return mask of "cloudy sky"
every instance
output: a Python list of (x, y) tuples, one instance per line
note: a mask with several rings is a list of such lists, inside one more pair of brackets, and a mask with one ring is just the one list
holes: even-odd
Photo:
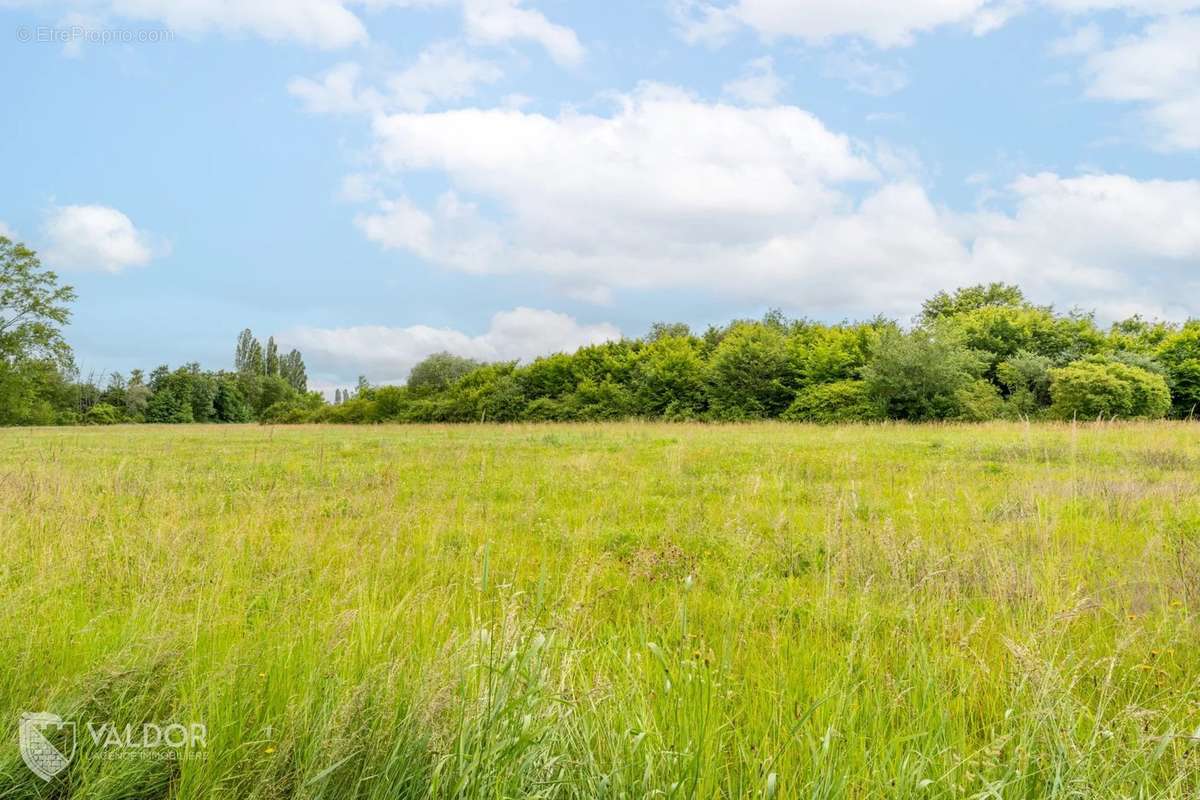
[(1104, 321), (1135, 313), (1177, 320), (1200, 312), (1200, 0), (433, 0), (0, 0), (0, 63), (9, 78), (0, 166), (0, 230), (31, 244), (81, 295), (69, 336), (84, 370), (109, 371), (196, 360), (211, 368), (230, 366), (236, 333), (245, 326), (303, 349), (316, 385), (402, 380), (415, 360), (443, 348), (482, 359), (519, 358), (644, 331), (657, 319), (702, 325), (777, 307), (793, 315), (832, 320), (884, 313), (905, 321), (936, 290), (992, 279), (1020, 283), (1035, 300), (1096, 310)]

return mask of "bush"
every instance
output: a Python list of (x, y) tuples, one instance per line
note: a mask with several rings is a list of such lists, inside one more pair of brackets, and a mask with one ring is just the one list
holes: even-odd
[(83, 423), (90, 425), (110, 425), (117, 424), (122, 421), (120, 411), (115, 407), (106, 403), (98, 403), (88, 410), (84, 416)]
[(995, 385), (985, 379), (978, 379), (956, 391), (956, 398), (959, 408), (956, 418), (961, 421), (980, 422), (998, 419), (1004, 414), (1005, 408), (1004, 401)]
[(883, 415), (878, 405), (871, 397), (865, 382), (858, 380), (845, 380), (809, 387), (799, 392), (793, 402), (781, 417), (785, 420), (823, 424), (831, 424), (876, 421), (882, 419)]
[(711, 414), (714, 418), (722, 420), (745, 420), (777, 417), (789, 406), (794, 395), (794, 371), (789, 356), (787, 339), (782, 331), (774, 326), (745, 322), (732, 328), (723, 338), (713, 354), (708, 379)]
[(1051, 372), (1052, 414), (1060, 419), (1124, 418), (1162, 419), (1171, 409), (1171, 393), (1164, 378), (1144, 369), (1116, 362), (1078, 361)]
[(443, 391), (461, 378), (482, 366), (479, 362), (445, 352), (440, 352), (427, 357), (412, 368), (406, 386), (414, 392), (426, 394)]
[(1048, 357), (1022, 351), (998, 365), (997, 372), (998, 382), (1008, 391), (1006, 412), (1009, 417), (1035, 417), (1051, 404), (1050, 389), (1050, 371), (1053, 364)]
[(907, 334), (891, 331), (885, 332), (873, 349), (871, 359), (864, 369), (864, 378), (870, 395), (890, 418), (914, 421), (941, 420), (959, 418), (964, 412), (962, 390), (969, 390), (984, 370), (985, 360), (980, 355), (964, 347), (952, 336), (922, 329)]

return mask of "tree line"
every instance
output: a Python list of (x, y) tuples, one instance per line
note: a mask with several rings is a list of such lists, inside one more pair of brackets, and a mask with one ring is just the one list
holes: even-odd
[(828, 324), (770, 313), (760, 320), (739, 320), (695, 334), (683, 324), (657, 324), (647, 336), (585, 347), (571, 354), (556, 354), (522, 365), (512, 362), (483, 364), (442, 352), (418, 364), (405, 386), (362, 387), (342, 402), (306, 413), (289, 413), (278, 421), (380, 422), (589, 421), (640, 418), (711, 421), (781, 420), (817, 423), (1017, 419), (1130, 419), (1191, 418), (1200, 404), (1200, 320), (1180, 325), (1132, 317), (1102, 330), (1091, 313), (1062, 312), (1030, 302), (1018, 287), (993, 283), (940, 293), (925, 303), (918, 319), (907, 329), (888, 319)]
[(635, 418), (708, 421), (781, 420), (818, 423), (1016, 419), (1191, 419), (1200, 405), (1200, 319), (1179, 324), (1132, 317), (1102, 329), (1092, 314), (1033, 304), (1018, 287), (997, 283), (936, 294), (908, 328), (886, 318), (832, 324), (789, 318), (774, 310), (758, 320), (739, 320), (698, 333), (679, 323), (656, 323), (646, 335), (520, 362), (481, 363), (445, 352), (416, 364), (404, 386), (373, 386), (363, 377), (354, 390), (337, 390), (333, 402), (309, 390), (301, 353), (280, 354), (272, 338), (263, 346), (248, 329), (237, 339), (233, 371), (205, 372), (195, 364), (111, 377), (106, 386), (71, 378), (70, 351), (60, 337), (74, 293), (38, 267), (35, 254), (0, 237), (3, 268), (0, 301), (0, 421), (5, 424), (102, 423), (123, 421), (304, 423), (593, 421)]
[(42, 269), (35, 252), (0, 235), (0, 425), (113, 424), (123, 422), (170, 423), (249, 422), (265, 418), (272, 407), (287, 408), (324, 402), (319, 395), (308, 391), (304, 360), (298, 351), (280, 354), (273, 337), (264, 346), (247, 329), (237, 338), (234, 370), (205, 371), (195, 362), (173, 369), (163, 364), (148, 373), (136, 368), (128, 375), (80, 376), (61, 329), (70, 319), (69, 305), (77, 298), (72, 287), (60, 285), (56, 273)]

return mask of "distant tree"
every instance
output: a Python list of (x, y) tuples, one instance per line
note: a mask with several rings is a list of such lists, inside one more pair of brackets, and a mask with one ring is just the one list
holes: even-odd
[(840, 380), (835, 382), (815, 384), (798, 392), (795, 399), (782, 416), (784, 420), (825, 424), (868, 422), (884, 419), (884, 415), (880, 406), (871, 396), (866, 382), (859, 380)]
[(1186, 418), (1200, 415), (1200, 320), (1192, 320), (1177, 331), (1165, 338), (1155, 351), (1156, 358), (1166, 368), (1173, 395), (1173, 413), (1175, 417)]
[(294, 349), (281, 359), (280, 374), (299, 394), (307, 394), (307, 379), (306, 368), (301, 353)]
[(121, 422), (121, 413), (118, 408), (106, 403), (99, 403), (91, 407), (83, 417), (84, 424), (93, 425), (111, 425)]
[(272, 335), (268, 340), (265, 353), (265, 361), (264, 374), (271, 377), (280, 376), (281, 372), (281, 367), (280, 358), (277, 345)]
[(702, 413), (706, 405), (706, 368), (700, 349), (700, 342), (687, 335), (679, 336), (663, 336), (656, 339), (639, 353), (633, 383), (633, 391), (639, 413), (646, 416), (665, 416), (677, 419), (693, 418)]
[(961, 393), (982, 375), (986, 361), (981, 355), (964, 347), (952, 337), (941, 336), (930, 330), (918, 329), (906, 334), (896, 331), (886, 331), (873, 348), (870, 360), (862, 372), (868, 392), (890, 418), (915, 421), (950, 419), (958, 417), (962, 412)]
[(69, 304), (77, 298), (71, 286), (59, 285), (55, 272), (43, 270), (35, 252), (0, 235), (0, 424), (44, 423), (53, 421), (63, 397), (64, 375), (73, 369), (73, 360), (70, 348), (62, 337), (61, 328), (70, 318)]
[(985, 308), (1033, 308), (1021, 289), (1017, 286), (1000, 283), (990, 283), (961, 288), (952, 293), (940, 292), (923, 304), (922, 311), (918, 319), (921, 324), (929, 324), (965, 313)]
[(235, 369), (239, 374), (260, 376), (266, 374), (266, 358), (261, 344), (253, 335), (250, 329), (244, 329), (239, 336), (235, 352)]
[(126, 387), (124, 409), (126, 417), (132, 421), (144, 421), (152, 394), (151, 389), (140, 381), (136, 383), (132, 382)]
[(997, 366), (996, 373), (998, 382), (1005, 390), (1008, 406), (1009, 416), (1027, 418), (1037, 416), (1051, 404), (1050, 386), (1051, 382), (1050, 374), (1053, 364), (1051, 358), (1026, 351), (1020, 351)]
[(760, 419), (777, 417), (788, 407), (794, 396), (794, 367), (789, 357), (786, 334), (777, 326), (743, 322), (724, 335), (713, 354), (708, 374), (708, 394), (711, 413), (718, 419), (731, 420)]
[(1160, 419), (1171, 410), (1171, 394), (1166, 382), (1162, 376), (1137, 367), (1117, 362), (1096, 359), (1076, 362), (1051, 371), (1052, 414), (1061, 419), (1131, 418)]
[(251, 421), (253, 417), (253, 412), (243, 396), (238, 382), (231, 377), (224, 376), (218, 379), (213, 404), (213, 408), (217, 421), (228, 423), (242, 423)]
[(687, 338), (691, 337), (691, 331), (689, 326), (685, 323), (676, 323), (656, 322), (651, 325), (649, 332), (645, 338), (646, 343), (653, 343), (665, 339), (670, 339)]
[(480, 362), (446, 352), (440, 352), (429, 356), (414, 366), (410, 372), (406, 385), (413, 391), (425, 393), (443, 391), (456, 381), (481, 366)]

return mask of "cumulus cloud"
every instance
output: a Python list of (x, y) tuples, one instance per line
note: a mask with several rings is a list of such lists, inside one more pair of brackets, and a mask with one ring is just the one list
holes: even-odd
[(776, 74), (773, 57), (767, 56), (749, 62), (741, 77), (726, 83), (723, 87), (723, 93), (749, 105), (765, 106), (775, 104), (785, 85), (784, 81)]
[(864, 57), (860, 52), (832, 52), (826, 59), (824, 72), (827, 76), (842, 80), (856, 91), (879, 97), (890, 95), (900, 91), (908, 85), (908, 77), (903, 69), (882, 64)]
[(517, 40), (528, 40), (540, 44), (556, 62), (567, 65), (576, 65), (585, 57), (585, 50), (574, 31), (568, 27), (549, 21), (542, 13), (522, 6), (521, 0), (463, 0), (464, 23), (468, 36), (476, 41), (494, 44)]
[(562, 351), (569, 352), (583, 346), (620, 339), (620, 330), (609, 324), (582, 324), (570, 316), (552, 311), (520, 307), (493, 315), (488, 331), (475, 337), (454, 329), (419, 326), (402, 327), (368, 326), (341, 328), (296, 328), (277, 335), (282, 347), (301, 349), (312, 371), (332, 379), (351, 380), (355, 375), (366, 374), (373, 382), (396, 383), (404, 380), (413, 366), (429, 355), (444, 351), (481, 361), (530, 360), (536, 357)]
[(359, 64), (348, 62), (333, 66), (317, 79), (302, 77), (293, 78), (288, 84), (288, 92), (298, 98), (309, 113), (346, 114), (365, 112), (382, 106), (383, 98), (371, 90), (361, 90), (358, 85), (362, 70)]
[(825, 44), (841, 38), (860, 39), (882, 48), (910, 46), (919, 34), (954, 25), (981, 36), (1001, 27), (1028, 9), (1040, 6), (1062, 14), (1077, 15), (1106, 11), (1119, 11), (1134, 16), (1153, 17), (1177, 14), (1200, 8), (1200, 0), (911, 0), (904, 2), (889, 0), (859, 0), (850, 3), (832, 0), (675, 0), (674, 7), (682, 35), (689, 41), (720, 42), (739, 29), (750, 28), (765, 39), (794, 38), (813, 44)]
[(43, 230), (46, 244), (42, 256), (48, 265), (65, 269), (94, 270), (116, 273), (131, 267), (143, 266), (167, 249), (167, 245), (156, 241), (153, 236), (136, 228), (128, 216), (116, 209), (99, 205), (69, 205), (52, 209), (48, 215)]
[(86, 14), (89, 20), (98, 21), (110, 17), (157, 22), (182, 35), (220, 34), (238, 36), (254, 36), (273, 41), (289, 41), (323, 49), (340, 49), (368, 41), (367, 29), (355, 9), (376, 12), (391, 8), (418, 9), (460, 5), (465, 31), (472, 40), (495, 45), (524, 39), (541, 45), (558, 62), (571, 65), (580, 63), (586, 52), (573, 29), (550, 21), (541, 12), (525, 7), (523, 0), (5, 0), (1, 5), (53, 8), (69, 15)]
[(1140, 34), (1117, 41), (1110, 47), (1093, 51), (1086, 61), (1084, 69), (1089, 81), (1087, 92), (1091, 97), (1139, 104), (1152, 132), (1152, 142), (1163, 149), (1174, 150), (1200, 149), (1200, 15), (1167, 18), (1150, 24)]
[(454, 43), (443, 42), (434, 44), (422, 51), (410, 66), (385, 77), (382, 90), (362, 85), (362, 67), (353, 61), (336, 65), (317, 78), (295, 77), (288, 84), (288, 92), (300, 99), (306, 111), (313, 113), (345, 114), (364, 113), (381, 113), (393, 110), (423, 111), (432, 105), (464, 100), (474, 95), (480, 85), (495, 83), (504, 73), (493, 63), (473, 56)]
[(385, 174), (430, 171), (443, 173), (451, 188), (429, 205), (404, 197), (377, 201), (356, 220), (364, 234), (382, 246), (408, 251), (445, 268), (480, 274), (537, 274), (578, 298), (608, 299), (613, 289), (689, 289), (825, 314), (910, 313), (933, 291), (979, 281), (1005, 279), (1042, 290), (1040, 296), (1103, 305), (1138, 296), (1147, 306), (1189, 296), (1177, 287), (1195, 285), (1194, 265), (1200, 256), (1200, 181), (1140, 181), (1121, 175), (1031, 175), (1006, 186), (993, 200), (1003, 209), (961, 213), (935, 205), (910, 169), (896, 169), (897, 154), (887, 147), (863, 148), (795, 106), (749, 108), (706, 102), (669, 87), (648, 85), (619, 98), (609, 116), (564, 111), (556, 117), (499, 109), (382, 116), (375, 119), (376, 148)]
[(768, 39), (783, 37), (797, 38), (817, 45), (841, 37), (854, 37), (864, 39), (880, 47), (906, 46), (912, 43), (916, 34), (950, 24), (973, 25), (988, 8), (1003, 5), (993, 0), (912, 0), (900, 3), (889, 0), (860, 0), (850, 3), (833, 0), (737, 0), (729, 4), (719, 5), (699, 0), (683, 0), (681, 16), (683, 35), (690, 41), (718, 39), (741, 27), (748, 27)]
[(367, 33), (362, 21), (339, 0), (193, 0), (108, 0), (107, 9), (114, 15), (127, 18), (158, 21), (175, 31), (187, 35), (214, 32), (225, 34), (258, 36), (270, 40), (288, 40), (325, 49), (340, 48), (366, 41)]

